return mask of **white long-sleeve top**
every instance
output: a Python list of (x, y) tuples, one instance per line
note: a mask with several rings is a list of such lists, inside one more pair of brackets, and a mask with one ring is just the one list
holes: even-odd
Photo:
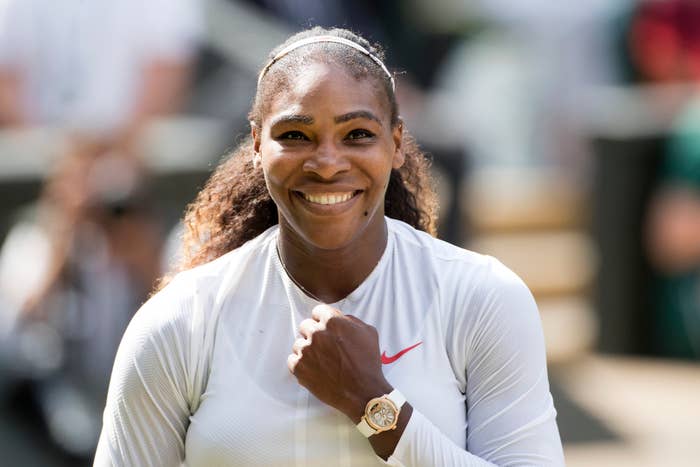
[[(285, 365), (300, 323), (318, 303), (303, 293), (286, 275), (275, 249), (279, 229), (273, 227), (252, 241), (214, 261), (180, 274), (140, 309), (125, 334), (115, 361), (95, 466), (269, 466), (368, 466), (385, 464), (346, 416), (319, 401), (297, 382)], [(346, 314), (352, 314), (377, 328), (381, 349), (389, 358), (416, 344), (421, 343), (382, 368), (388, 381), (403, 394), (415, 409), (388, 464), (398, 466), (565, 465), (547, 375), (541, 326), (535, 302), (522, 280), (496, 260), (440, 241), (388, 217), (388, 243), (379, 263), (364, 282), (344, 300), (331, 304)]]

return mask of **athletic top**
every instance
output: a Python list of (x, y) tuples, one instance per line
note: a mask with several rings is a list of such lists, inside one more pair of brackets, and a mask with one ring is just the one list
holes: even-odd
[[(287, 361), (301, 321), (309, 316), (317, 303), (294, 284), (283, 269), (276, 251), (278, 228), (273, 227), (241, 247), (209, 263), (180, 274), (141, 308), (127, 329), (115, 361), (95, 466), (244, 466), (269, 465), (322, 466), (360, 466), (387, 465), (373, 451), (369, 442), (345, 415), (314, 398), (287, 369)], [(397, 466), (565, 465), (547, 375), (542, 331), (535, 302), (522, 280), (495, 259), (461, 249), (416, 230), (402, 222), (386, 218), (389, 240), (379, 263), (363, 283), (346, 298), (331, 305), (378, 328), (380, 348), (389, 357), (401, 356), (383, 367), (386, 379), (404, 394), (414, 410), (388, 465)]]

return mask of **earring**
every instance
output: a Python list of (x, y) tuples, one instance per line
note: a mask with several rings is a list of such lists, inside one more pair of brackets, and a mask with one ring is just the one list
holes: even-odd
[(254, 152), (252, 160), (253, 165), (254, 169), (257, 169), (260, 164), (261, 158), (260, 154), (258, 152)]

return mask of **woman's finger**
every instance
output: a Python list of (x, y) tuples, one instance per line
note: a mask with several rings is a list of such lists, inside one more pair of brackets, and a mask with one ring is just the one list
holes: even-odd
[(325, 323), (322, 324), (312, 319), (305, 319), (300, 323), (299, 327), (299, 331), (302, 336), (310, 341), (313, 333), (317, 331), (325, 328)]
[(342, 313), (338, 310), (326, 304), (316, 305), (312, 310), (312, 318), (321, 323), (326, 323), (330, 318), (342, 316)]
[(310, 344), (310, 340), (305, 338), (298, 338), (294, 341), (293, 345), (292, 350), (294, 354), (301, 356), (301, 353), (304, 347), (308, 346)]
[(289, 371), (293, 374), (294, 374), (295, 369), (301, 357), (294, 353), (288, 356), (287, 363)]

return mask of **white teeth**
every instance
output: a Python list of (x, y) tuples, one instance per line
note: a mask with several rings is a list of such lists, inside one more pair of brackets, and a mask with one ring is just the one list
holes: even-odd
[(345, 193), (332, 193), (310, 194), (303, 193), (304, 198), (308, 201), (313, 203), (326, 205), (335, 204), (341, 203), (347, 201), (352, 198), (354, 192), (347, 192)]

